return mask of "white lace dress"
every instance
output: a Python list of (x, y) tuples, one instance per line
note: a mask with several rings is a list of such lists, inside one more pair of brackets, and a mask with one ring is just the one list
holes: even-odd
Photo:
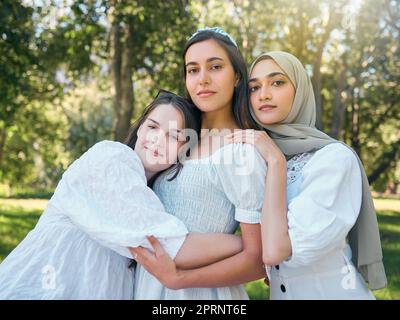
[(155, 235), (170, 255), (174, 258), (183, 242), (188, 231), (183, 223), (172, 215), (165, 213), (163, 205), (147, 184), (142, 163), (136, 153), (126, 145), (116, 142), (104, 141), (96, 144), (72, 164), (64, 174), (37, 225), (0, 265), (0, 299), (133, 299), (134, 270), (128, 268), (131, 256), (126, 247), (144, 246), (150, 248), (146, 235)]
[(350, 149), (339, 143), (333, 143), (313, 153), (306, 153), (297, 155), (288, 161), (287, 190), (288, 216), (289, 235), (292, 247), (292, 256), (278, 266), (268, 266), (267, 269), (270, 277), (271, 299), (285, 300), (290, 299), (375, 299), (351, 261), (351, 250), (346, 240), (347, 234), (356, 222), (361, 204), (361, 175), (358, 161)]

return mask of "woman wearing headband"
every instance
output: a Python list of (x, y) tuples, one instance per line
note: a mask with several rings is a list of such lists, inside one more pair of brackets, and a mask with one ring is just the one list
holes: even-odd
[(331, 138), (315, 128), (315, 116), (316, 112), (314, 95), (310, 79), (300, 61), (291, 54), (283, 52), (269, 52), (258, 57), (251, 66), (249, 86), (252, 116), (265, 131), (244, 130), (236, 132), (227, 138), (232, 142), (242, 142), (254, 144), (265, 160), (268, 166), (261, 224), (262, 228), (263, 260), (267, 268), (271, 289), (271, 299), (375, 299), (365, 283), (373, 290), (386, 287), (386, 278), (382, 258), (382, 253), (376, 216), (367, 179), (362, 164), (354, 151), (344, 144)]
[(262, 264), (260, 218), (263, 194), (254, 190), (264, 190), (266, 170), (265, 162), (253, 146), (242, 144), (224, 144), (223, 136), (235, 129), (251, 128), (252, 119), (248, 107), (247, 72), (245, 63), (233, 39), (223, 31), (217, 28), (207, 28), (198, 31), (190, 38), (185, 47), (183, 56), (184, 64), (184, 76), (188, 97), (202, 112), (202, 133), (200, 143), (192, 152), (189, 160), (185, 162), (179, 175), (171, 182), (167, 181), (168, 176), (162, 176), (154, 182), (154, 190), (163, 203), (167, 211), (178, 217), (192, 231), (234, 233), (240, 223), (243, 248), (241, 252), (229, 258), (207, 266), (191, 270), (176, 270), (174, 262), (163, 253), (162, 247), (155, 245), (155, 255), (145, 249), (134, 250), (139, 264), (136, 274), (135, 299), (249, 299), (242, 283), (265, 277), (265, 271)]

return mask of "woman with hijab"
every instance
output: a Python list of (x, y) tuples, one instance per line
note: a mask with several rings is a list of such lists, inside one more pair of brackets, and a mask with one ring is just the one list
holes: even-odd
[(269, 52), (258, 57), (251, 65), (249, 87), (252, 116), (264, 130), (239, 130), (227, 137), (231, 143), (243, 142), (254, 144), (268, 165), (261, 222), (262, 229), (263, 261), (266, 266), (271, 289), (271, 299), (374, 299), (371, 290), (385, 287), (387, 282), (382, 261), (382, 252), (376, 216), (366, 175), (360, 160), (355, 152), (343, 143), (335, 140), (315, 128), (316, 110), (313, 90), (310, 79), (300, 61), (291, 54), (284, 52)]

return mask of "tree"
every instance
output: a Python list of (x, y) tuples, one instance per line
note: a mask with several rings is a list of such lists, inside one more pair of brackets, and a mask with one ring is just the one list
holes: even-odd
[(22, 108), (29, 98), (32, 93), (34, 86), (31, 75), (37, 65), (37, 61), (35, 53), (31, 48), (32, 40), (34, 37), (34, 31), (32, 23), (32, 16), (33, 10), (14, 1), (8, 0), (0, 2), (0, 104), (0, 164), (6, 152), (6, 148), (8, 137), (8, 129), (14, 122), (18, 110)]
[[(171, 64), (177, 68), (179, 56), (177, 52), (182, 49), (188, 35), (181, 32), (190, 26), (190, 13), (187, 1), (152, 1), (129, 3), (123, 1), (113, 0), (110, 4), (108, 18), (111, 24), (110, 35), (110, 43), (112, 67), (113, 85), (115, 93), (114, 106), (114, 136), (116, 140), (123, 141), (127, 135), (134, 110), (134, 89), (133, 76), (144, 70), (156, 79), (164, 78), (157, 72), (173, 72), (175, 80), (179, 74), (178, 68), (171, 69)], [(172, 87), (176, 87), (176, 81), (172, 81)]]

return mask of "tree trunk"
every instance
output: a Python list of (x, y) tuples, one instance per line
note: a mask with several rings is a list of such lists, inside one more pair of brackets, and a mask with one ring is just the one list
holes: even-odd
[(336, 80), (336, 91), (334, 101), (334, 108), (332, 116), (331, 128), (330, 132), (330, 136), (335, 139), (339, 139), (341, 130), (343, 126), (343, 121), (345, 109), (345, 105), (342, 100), (342, 94), (345, 89), (345, 81), (346, 71), (347, 67), (344, 65), (339, 74)]
[(110, 48), (111, 46), (112, 68), (112, 77), (114, 93), (114, 97), (113, 108), (114, 112), (113, 125), (113, 133), (115, 139), (115, 130), (117, 126), (118, 114), (121, 107), (121, 32), (119, 22), (114, 20), (111, 30), (111, 43)]
[(351, 128), (351, 144), (353, 149), (354, 149), (361, 159), (361, 148), (359, 138), (359, 131), (360, 127), (359, 118), (359, 107), (360, 109), (359, 101), (356, 99), (354, 89), (353, 89), (352, 93), (352, 97)]
[(298, 12), (300, 27), (299, 25), (299, 30), (297, 30), (297, 40), (295, 46), (295, 54), (302, 62), (303, 56), (303, 50), (305, 46), (306, 41), (304, 40), (305, 26), (305, 21), (303, 13), (304, 11), (304, 6), (303, 1), (299, 1), (299, 12)]
[(1, 128), (0, 131), (0, 162), (1, 164), (4, 155), (4, 151), (6, 139), (6, 128)]
[(321, 73), (322, 57), (324, 49), (336, 22), (336, 14), (332, 5), (332, 3), (329, 8), (329, 18), (325, 28), (325, 30), (320, 40), (317, 45), (317, 49), (313, 65), (313, 74), (312, 81), (316, 103), (316, 127), (321, 130), (323, 130), (323, 121), (322, 123), (323, 108), (321, 92), (322, 86), (322, 77)]
[(121, 57), (120, 83), (121, 85), (121, 102), (116, 114), (116, 118), (114, 130), (115, 136), (115, 140), (120, 141), (124, 141), (129, 131), (131, 119), (133, 112), (133, 89), (132, 70), (133, 42), (133, 32), (132, 27), (126, 24), (123, 30), (124, 40), (124, 44), (122, 48)]
[(394, 162), (398, 161), (398, 155), (400, 148), (400, 141), (398, 141), (393, 144), (392, 143), (392, 148), (386, 152), (382, 155), (381, 155), (379, 163), (377, 166), (368, 177), (368, 180), (370, 184), (374, 183), (380, 175), (390, 168), (390, 165)]
[(312, 81), (315, 98), (316, 106), (316, 128), (320, 130), (323, 130), (322, 116), (323, 112), (322, 99), (321, 93), (322, 85), (322, 81), (320, 67), (321, 69), (322, 49), (320, 54), (318, 51), (314, 64)]

